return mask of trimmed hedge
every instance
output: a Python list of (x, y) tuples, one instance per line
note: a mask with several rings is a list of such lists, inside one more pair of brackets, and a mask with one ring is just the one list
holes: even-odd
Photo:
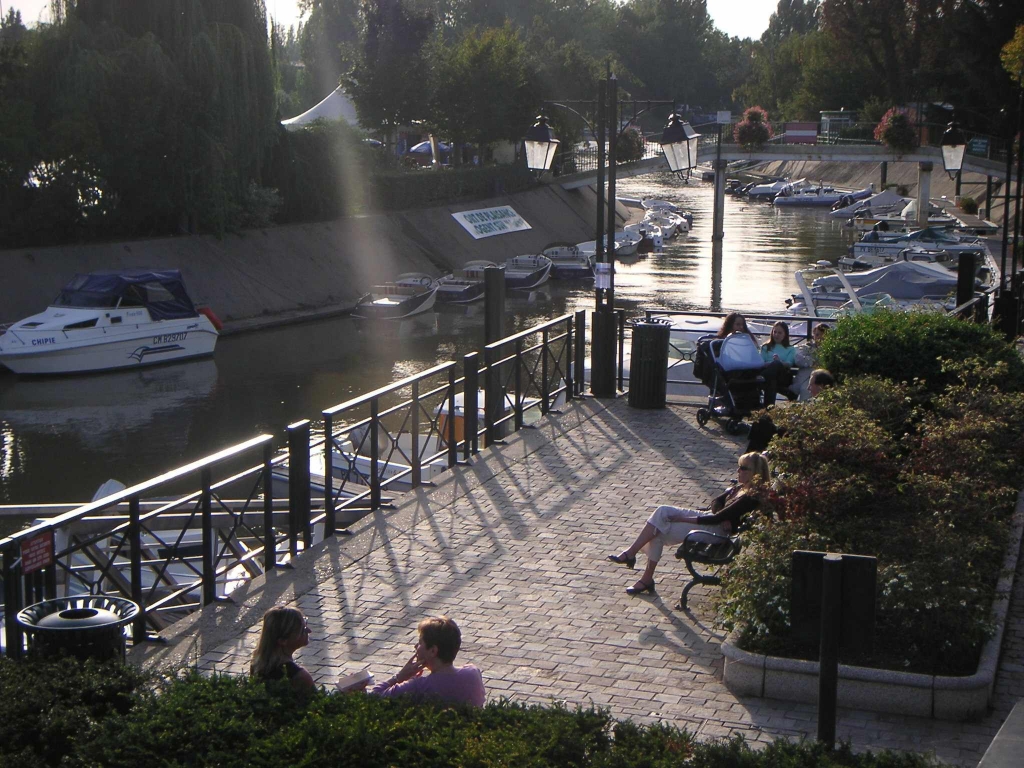
[[(832, 768), (923, 768), (937, 764), (925, 756), (889, 752), (855, 755), (848, 744), (831, 751), (816, 743), (777, 741), (756, 751), (740, 737), (698, 744), (688, 732), (666, 725), (645, 725), (612, 720), (605, 710), (518, 705), (503, 700), (478, 710), (384, 699), (358, 694), (317, 693), (303, 700), (285, 682), (266, 685), (243, 678), (187, 673), (142, 685), (144, 676), (127, 666), (77, 667), (75, 663), (12, 662), (0, 660), (0, 682), (4, 682), (7, 729), (0, 740), (0, 764), (133, 767), (142, 765), (243, 767), (316, 766), (470, 766), (652, 768), (687, 766), (694, 768)], [(74, 727), (51, 744), (47, 721), (74, 721)], [(88, 708), (89, 716), (65, 717)]]
[[(1008, 525), (1024, 474), (1024, 395), (1019, 390), (1022, 365), (1017, 353), (988, 328), (946, 317), (885, 312), (842, 319), (821, 344), (821, 360), (844, 382), (800, 407), (775, 409), (774, 421), (784, 432), (770, 446), (772, 466), (780, 475), (772, 496), (773, 517), (762, 516), (746, 539), (748, 545), (728, 570), (718, 602), (722, 622), (740, 630), (743, 649), (814, 660), (818, 648), (803, 645), (790, 634), (791, 551), (798, 549), (868, 555), (878, 557), (874, 653), (858, 657), (844, 655), (843, 662), (933, 674), (961, 675), (975, 672), (981, 647), (992, 632), (990, 609), (1006, 548)], [(983, 357), (942, 360), (944, 351), (966, 356), (974, 351)]]

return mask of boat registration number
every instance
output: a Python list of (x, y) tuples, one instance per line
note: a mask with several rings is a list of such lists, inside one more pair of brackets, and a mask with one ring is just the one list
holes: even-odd
[(167, 334), (153, 337), (153, 344), (159, 344), (183, 341), (187, 337), (187, 332), (178, 332), (180, 333)]

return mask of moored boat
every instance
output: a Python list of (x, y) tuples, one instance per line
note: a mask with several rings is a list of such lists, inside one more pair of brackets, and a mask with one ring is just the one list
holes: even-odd
[(511, 257), (505, 261), (505, 284), (508, 289), (527, 290), (535, 288), (543, 284), (549, 279), (552, 268), (552, 260), (545, 256), (540, 254), (529, 254)]
[(352, 313), (355, 318), (371, 320), (399, 320), (432, 310), (435, 304), (438, 288), (438, 282), (424, 273), (404, 273), (397, 276), (395, 280), (372, 288), (370, 292), (360, 299)]
[(866, 188), (853, 192), (838, 190), (833, 187), (820, 184), (816, 185), (800, 180), (785, 187), (773, 198), (773, 205), (781, 207), (830, 207), (842, 200), (860, 200), (868, 197), (873, 193), (873, 189), (870, 185)]
[(0, 363), (19, 374), (61, 374), (91, 372), (137, 367), (187, 359), (212, 354), (218, 337), (219, 320), (206, 308), (197, 309), (187, 293), (179, 270), (135, 270), (77, 274), (45, 311), (12, 324), (0, 337)]
[(551, 278), (558, 280), (564, 280), (590, 278), (594, 276), (592, 258), (582, 253), (575, 244), (552, 244), (543, 250), (543, 255), (549, 258), (553, 264), (550, 274)]
[(946, 230), (930, 227), (907, 233), (900, 233), (873, 231), (866, 233), (862, 239), (850, 247), (850, 258), (870, 266), (877, 266), (897, 260), (901, 252), (909, 248), (917, 248), (955, 253), (984, 250), (984, 243), (980, 238), (972, 236), (960, 236)]
[(438, 283), (437, 300), (444, 303), (468, 304), (483, 298), (485, 291), (485, 277), (484, 272), (487, 267), (497, 267), (494, 262), (479, 260), (466, 262), (463, 268), (439, 279)]

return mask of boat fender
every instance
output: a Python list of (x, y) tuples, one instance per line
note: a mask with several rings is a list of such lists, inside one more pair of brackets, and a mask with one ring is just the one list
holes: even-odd
[(213, 326), (218, 332), (222, 330), (223, 324), (211, 308), (205, 306), (197, 307), (197, 311), (208, 318)]

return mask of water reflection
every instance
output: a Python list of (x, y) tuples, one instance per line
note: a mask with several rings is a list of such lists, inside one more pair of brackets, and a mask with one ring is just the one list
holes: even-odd
[[(90, 498), (98, 485), (110, 477), (132, 484), (262, 432), (280, 434), (285, 425), (443, 361), (456, 360), (484, 345), (483, 304), (440, 308), (438, 312), (386, 326), (360, 326), (346, 317), (221, 338), (215, 359), (135, 371), (46, 380), (21, 379), (0, 372), (0, 500), (9, 503), (48, 502)], [(846, 232), (822, 212), (783, 210), (726, 196), (724, 241), (711, 247), (713, 196), (710, 184), (682, 183), (668, 174), (620, 180), (619, 195), (673, 200), (694, 212), (693, 231), (666, 243), (663, 252), (616, 265), (615, 304), (633, 314), (645, 308), (777, 310), (794, 291), (793, 270), (818, 259), (835, 260), (846, 251)], [(510, 293), (506, 300), (506, 330), (510, 335), (563, 313), (594, 309), (593, 282), (549, 282), (536, 291)]]

